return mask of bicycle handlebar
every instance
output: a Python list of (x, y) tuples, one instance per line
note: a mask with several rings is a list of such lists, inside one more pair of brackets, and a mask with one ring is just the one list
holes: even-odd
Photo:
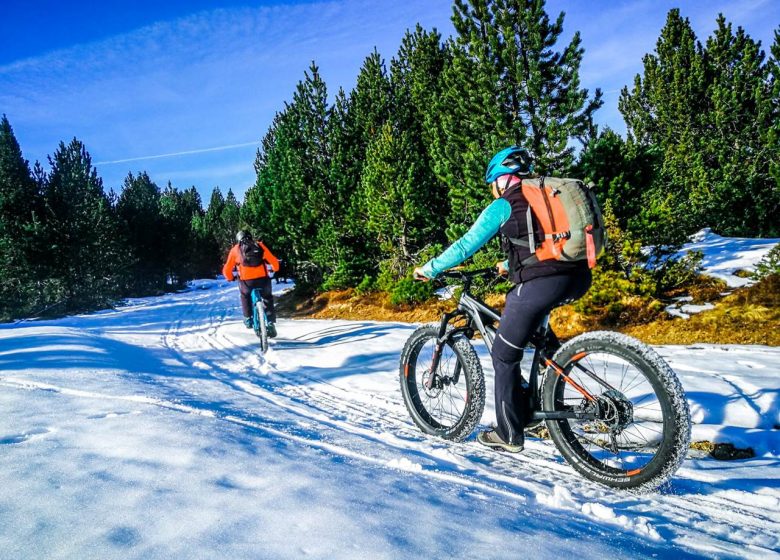
[(440, 274), (441, 277), (463, 280), (464, 281), (480, 277), (486, 277), (497, 276), (498, 274), (494, 267), (468, 271), (462, 270), (452, 269), (445, 271)]

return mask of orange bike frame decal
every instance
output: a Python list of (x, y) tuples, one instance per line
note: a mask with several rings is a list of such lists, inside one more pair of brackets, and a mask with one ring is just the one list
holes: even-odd
[(568, 383), (575, 389), (579, 392), (589, 401), (595, 401), (596, 399), (591, 395), (587, 391), (568, 376), (565, 373), (562, 368), (550, 359), (545, 359), (545, 366), (551, 367), (555, 370), (557, 374), (563, 377), (564, 381)]

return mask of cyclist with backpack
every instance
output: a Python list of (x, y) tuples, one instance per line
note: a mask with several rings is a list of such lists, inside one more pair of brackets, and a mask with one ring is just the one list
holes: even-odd
[(497, 426), (493, 429), (481, 432), (477, 439), (483, 445), (512, 452), (522, 451), (524, 444), (524, 428), (528, 422), (529, 396), (520, 371), (523, 350), (532, 334), (550, 310), (564, 302), (581, 298), (591, 286), (591, 269), (604, 241), (603, 224), (595, 198), (580, 181), (547, 178), (532, 179), (533, 161), (527, 150), (514, 145), (497, 153), (488, 163), (485, 180), (491, 187), (494, 200), (481, 214), (469, 231), (442, 253), (414, 271), (415, 277), (424, 280), (433, 279), (441, 273), (465, 261), (498, 233), (502, 234), (502, 247), (508, 254), (508, 260), (496, 264), (499, 274), (507, 274), (515, 285), (507, 295), (505, 306), (492, 350), (492, 358), (495, 374), (495, 407)]
[[(223, 274), (228, 281), (239, 280), (240, 298), (245, 326), (252, 329), (252, 309), (251, 292), (255, 289), (259, 289), (266, 307), (268, 319), (268, 335), (271, 339), (276, 336), (274, 302), (271, 279), (268, 271), (267, 264), (275, 272), (279, 270), (279, 261), (263, 243), (254, 239), (246, 230), (240, 230), (236, 236), (236, 243), (231, 249), (223, 269)], [(234, 277), (234, 268), (238, 266), (238, 277)]]

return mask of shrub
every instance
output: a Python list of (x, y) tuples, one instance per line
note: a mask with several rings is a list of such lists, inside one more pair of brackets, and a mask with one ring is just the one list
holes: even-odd
[(573, 306), (575, 311), (595, 320), (600, 324), (617, 325), (639, 322), (646, 322), (656, 318), (663, 309), (663, 304), (651, 296), (655, 285), (647, 281), (647, 275), (638, 271), (629, 278), (622, 272), (602, 269), (598, 267), (594, 270), (592, 286), (585, 296), (575, 302)]
[(745, 305), (757, 305), (772, 308), (780, 307), (780, 274), (768, 274), (762, 278), (755, 284), (745, 289), (737, 291), (732, 297), (737, 303)]
[(689, 286), (694, 283), (701, 271), (701, 263), (703, 259), (703, 254), (699, 251), (691, 251), (682, 257), (676, 258), (670, 256), (661, 260), (661, 264), (652, 269), (652, 275), (655, 281), (655, 295), (660, 296), (671, 290), (682, 287)]
[(376, 280), (369, 275), (365, 275), (362, 280), (355, 288), (355, 293), (358, 295), (364, 295), (373, 292), (377, 290)]
[(376, 290), (383, 291), (391, 294), (396, 290), (397, 284), (405, 278), (410, 278), (413, 268), (417, 266), (421, 266), (432, 258), (439, 255), (444, 249), (440, 243), (428, 245), (413, 255), (408, 259), (401, 260), (395, 259), (385, 259), (379, 263), (379, 272), (376, 279), (375, 286)]
[(780, 275), (780, 244), (777, 244), (757, 263), (756, 268), (752, 276), (753, 279), (759, 281), (771, 275)]
[(390, 294), (390, 303), (395, 306), (425, 302), (434, 296), (434, 288), (432, 282), (426, 282), (416, 281), (410, 278), (405, 278), (396, 283)]

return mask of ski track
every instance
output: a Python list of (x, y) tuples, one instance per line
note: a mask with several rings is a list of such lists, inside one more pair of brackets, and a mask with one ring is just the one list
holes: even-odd
[[(757, 494), (734, 488), (709, 488), (705, 477), (685, 477), (685, 464), (669, 489), (644, 496), (618, 492), (580, 478), (563, 460), (550, 441), (528, 439), (525, 451), (517, 457), (480, 449), (473, 440), (457, 444), (424, 436), (412, 423), (399, 393), (370, 393), (355, 387), (328, 381), (312, 372), (318, 366), (300, 361), (295, 352), (297, 347), (316, 349), (323, 338), (343, 335), (350, 344), (356, 343), (342, 324), (331, 324), (329, 328), (306, 332), (292, 340), (274, 341), (266, 358), (259, 355), (259, 343), (243, 328), (233, 310), (235, 295), (231, 289), (187, 292), (188, 305), (174, 308), (179, 312), (160, 336), (160, 343), (173, 359), (203, 376), (154, 386), (162, 394), (142, 395), (112, 395), (10, 377), (0, 377), (0, 385), (30, 390), (44, 390), (76, 397), (108, 399), (146, 404), (220, 421), (226, 421), (361, 462), (409, 471), (412, 476), (423, 476), (486, 494), (537, 505), (538, 509), (582, 516), (584, 521), (611, 527), (620, 526), (645, 537), (663, 540), (710, 557), (778, 558), (780, 527), (777, 493)], [(0, 439), (0, 445), (20, 443), (46, 432), (10, 435)], [(477, 348), (488, 378), (492, 372), (483, 348)], [(397, 383), (397, 362), (392, 362), (384, 372)], [(328, 323), (312, 322), (317, 328)]]

